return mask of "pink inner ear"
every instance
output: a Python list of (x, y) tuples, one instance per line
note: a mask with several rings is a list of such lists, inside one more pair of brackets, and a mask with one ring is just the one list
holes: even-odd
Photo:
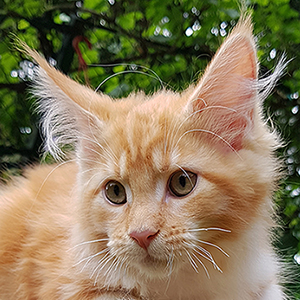
[[(234, 32), (223, 44), (206, 70), (204, 75), (193, 93), (190, 103), (193, 112), (202, 111), (194, 115), (202, 124), (201, 119), (204, 119), (206, 129), (216, 134), (228, 142), (228, 143), (220, 143), (228, 149), (228, 144), (234, 149), (237, 151), (242, 149), (245, 134), (251, 130), (253, 119), (253, 112), (255, 107), (256, 95), (257, 64), (256, 57), (256, 52), (252, 35), (242, 32)], [(204, 109), (209, 106), (214, 107), (223, 107), (223, 109)]]
[(245, 130), (248, 124), (247, 125), (247, 120), (244, 118), (238, 118), (232, 122), (233, 123), (229, 125), (229, 130), (236, 131), (237, 133), (230, 143), (234, 150), (235, 149), (237, 151), (241, 150), (243, 147), (242, 148), (244, 133), (245, 135)]
[(252, 45), (248, 44), (249, 45), (243, 45), (240, 50), (240, 51), (245, 54), (239, 60), (234, 70), (234, 73), (238, 74), (245, 78), (253, 79), (257, 79), (257, 66), (255, 54)]

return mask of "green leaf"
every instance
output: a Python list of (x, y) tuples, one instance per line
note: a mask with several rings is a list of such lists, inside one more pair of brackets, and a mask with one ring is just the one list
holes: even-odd
[(22, 19), (18, 22), (18, 30), (23, 30), (29, 27), (30, 25), (26, 20)]
[(142, 13), (137, 11), (138, 12), (131, 12), (127, 14), (119, 16), (117, 20), (117, 22), (123, 29), (128, 30), (133, 30), (137, 21), (143, 18), (143, 14)]

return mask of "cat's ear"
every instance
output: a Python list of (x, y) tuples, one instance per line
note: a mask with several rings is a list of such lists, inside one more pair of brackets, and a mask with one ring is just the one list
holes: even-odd
[[(111, 99), (107, 96), (98, 94), (91, 89), (76, 82), (48, 64), (48, 62), (35, 51), (29, 48), (26, 44), (19, 42), (22, 51), (34, 59), (38, 65), (33, 84), (32, 92), (38, 99), (38, 111), (42, 116), (42, 125), (45, 141), (45, 148), (57, 159), (64, 157), (64, 152), (61, 150), (64, 146), (80, 142), (81, 145), (87, 144), (93, 141), (94, 131), (98, 131), (109, 118), (110, 110), (113, 104)], [(89, 145), (86, 145), (87, 150)]]
[(207, 68), (202, 78), (195, 88), (189, 100), (188, 107), (189, 114), (194, 114), (195, 118), (206, 120), (205, 129), (207, 133), (219, 138), (225, 149), (231, 148), (237, 151), (242, 148), (243, 140), (244, 135), (251, 130), (253, 114), (257, 96), (257, 84), (258, 68), (255, 43), (252, 33), (252, 26), (250, 16), (243, 17), (229, 36), (220, 47), (213, 59)]

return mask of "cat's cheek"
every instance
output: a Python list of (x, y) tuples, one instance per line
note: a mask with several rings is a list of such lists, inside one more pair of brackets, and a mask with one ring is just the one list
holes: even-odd
[(189, 220), (190, 228), (220, 227), (220, 218), (224, 218), (223, 217), (225, 213), (226, 216), (229, 209), (230, 200), (220, 189), (217, 185), (206, 180), (202, 176), (201, 180), (193, 193), (190, 194), (183, 202), (177, 201), (179, 207), (177, 208), (180, 216), (188, 216)]
[(112, 221), (118, 218), (122, 214), (125, 207), (123, 206), (113, 205), (106, 200), (103, 194), (102, 189), (95, 191), (96, 190), (89, 191), (91, 192), (85, 194), (81, 201), (80, 206), (80, 213), (83, 217), (81, 219), (84, 227), (91, 228), (98, 234), (103, 234), (108, 235), (108, 229)]

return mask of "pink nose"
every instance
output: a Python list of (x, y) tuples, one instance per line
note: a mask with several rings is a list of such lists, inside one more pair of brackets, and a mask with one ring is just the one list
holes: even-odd
[(134, 231), (129, 234), (129, 235), (139, 246), (147, 251), (147, 249), (154, 238), (158, 235), (159, 231), (160, 230), (156, 231), (147, 230), (140, 232)]

